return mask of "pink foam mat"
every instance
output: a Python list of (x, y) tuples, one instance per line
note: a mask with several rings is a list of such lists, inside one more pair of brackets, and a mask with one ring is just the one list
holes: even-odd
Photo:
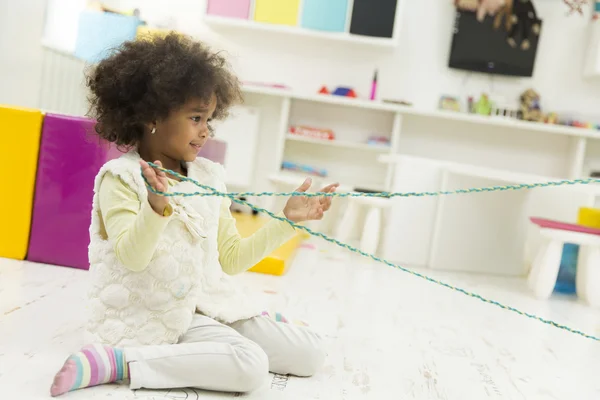
[(105, 162), (122, 154), (115, 148), (100, 140), (93, 132), (94, 121), (89, 119), (51, 114), (46, 114), (42, 131), (35, 193), (30, 241), (27, 260), (82, 269), (89, 269), (88, 256), (89, 232), (92, 203), (94, 179), (100, 168)]

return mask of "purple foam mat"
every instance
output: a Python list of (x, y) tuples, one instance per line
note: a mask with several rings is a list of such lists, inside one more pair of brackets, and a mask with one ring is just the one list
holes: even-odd
[(91, 215), (94, 179), (100, 168), (104, 163), (123, 154), (115, 148), (100, 140), (94, 133), (92, 120), (83, 118), (46, 114), (41, 139), (29, 249), (27, 259), (31, 261), (83, 269), (89, 269), (88, 257), (89, 231)]

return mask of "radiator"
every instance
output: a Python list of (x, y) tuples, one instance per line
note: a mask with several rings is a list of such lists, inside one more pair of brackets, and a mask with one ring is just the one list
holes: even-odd
[(88, 108), (86, 96), (87, 95), (84, 72), (86, 68), (85, 62), (76, 58), (69, 54), (43, 46), (43, 54), (42, 76), (40, 92), (40, 108), (46, 112), (52, 112), (70, 115), (83, 116), (87, 113)]

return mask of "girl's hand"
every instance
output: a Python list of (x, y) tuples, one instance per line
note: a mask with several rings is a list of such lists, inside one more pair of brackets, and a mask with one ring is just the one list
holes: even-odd
[[(156, 170), (150, 166), (147, 162), (141, 160), (140, 163), (142, 169), (142, 173), (148, 182), (150, 186), (156, 190), (162, 192), (168, 192), (168, 180), (166, 175), (163, 171)], [(162, 217), (165, 209), (169, 203), (168, 197), (155, 194), (148, 189), (148, 201), (154, 211)], [(162, 167), (161, 161), (155, 161), (154, 163), (161, 167)]]
[[(305, 221), (322, 219), (325, 212), (330, 208), (332, 201), (332, 197), (316, 197), (294, 196), (289, 198), (283, 211), (286, 218), (296, 223)], [(295, 192), (307, 192), (312, 183), (311, 179), (307, 178), (303, 184)], [(319, 191), (322, 193), (334, 193), (339, 186), (336, 182), (335, 184), (331, 184)]]

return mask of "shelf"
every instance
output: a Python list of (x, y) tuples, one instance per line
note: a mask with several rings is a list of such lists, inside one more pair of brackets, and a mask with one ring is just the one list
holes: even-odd
[(354, 142), (335, 140), (329, 140), (317, 139), (290, 134), (286, 134), (286, 140), (298, 142), (307, 143), (326, 146), (361, 150), (375, 152), (387, 153), (391, 150), (389, 146), (380, 146)]
[(395, 47), (397, 43), (393, 38), (380, 38), (356, 35), (345, 32), (328, 32), (308, 29), (297, 26), (291, 26), (263, 23), (252, 20), (240, 19), (206, 15), (205, 20), (206, 24), (215, 30), (237, 30), (246, 31), (265, 32), (277, 34), (283, 34), (294, 35), (300, 37), (321, 39), (354, 44), (358, 44), (376, 47), (389, 48)]
[(243, 91), (247, 93), (274, 96), (286, 97), (296, 100), (330, 104), (335, 105), (361, 108), (387, 112), (399, 112), (399, 106), (380, 102), (347, 97), (323, 94), (303, 94), (294, 92), (290, 89), (274, 88), (268, 86), (248, 85), (243, 85)]
[(440, 110), (421, 110), (404, 106), (398, 106), (398, 112), (407, 115), (435, 118), (471, 123), (533, 131), (552, 134), (600, 139), (600, 131), (593, 129), (581, 128), (559, 125), (540, 123), (521, 120), (503, 117), (487, 116)]
[[(325, 177), (313, 176), (290, 171), (281, 170), (281, 171), (268, 177), (270, 181), (277, 184), (291, 186), (295, 188), (301, 185), (304, 180), (309, 176), (313, 181), (314, 187), (310, 190), (315, 191), (321, 189), (321, 186), (330, 184), (330, 183), (338, 181), (330, 177)], [(343, 193), (348, 192), (353, 192), (356, 186), (350, 185), (341, 181), (337, 192)], [(384, 191), (383, 189), (375, 187), (370, 187), (367, 189)]]
[[(565, 178), (545, 176), (533, 174), (517, 172), (509, 170), (476, 166), (472, 165), (446, 161), (442, 161), (415, 156), (389, 154), (380, 156), (378, 161), (384, 163), (394, 164), (402, 161), (429, 162), (433, 165), (438, 166), (439, 170), (444, 171), (450, 174), (485, 179), (492, 181), (502, 182), (508, 185), (519, 184), (528, 184), (560, 181)], [(566, 185), (561, 187), (574, 191), (596, 195), (600, 195), (600, 185), (589, 184), (587, 185)]]
[(593, 129), (579, 128), (567, 126), (548, 124), (525, 121), (502, 117), (487, 116), (440, 110), (424, 110), (411, 107), (368, 100), (348, 98), (339, 96), (316, 94), (304, 94), (295, 92), (290, 89), (279, 89), (267, 87), (245, 85), (242, 90), (247, 93), (251, 93), (284, 97), (296, 100), (309, 101), (334, 105), (355, 107), (379, 111), (394, 112), (405, 116), (424, 117), (444, 120), (518, 129), (551, 134), (579, 137), (583, 138), (600, 139), (600, 131)]

